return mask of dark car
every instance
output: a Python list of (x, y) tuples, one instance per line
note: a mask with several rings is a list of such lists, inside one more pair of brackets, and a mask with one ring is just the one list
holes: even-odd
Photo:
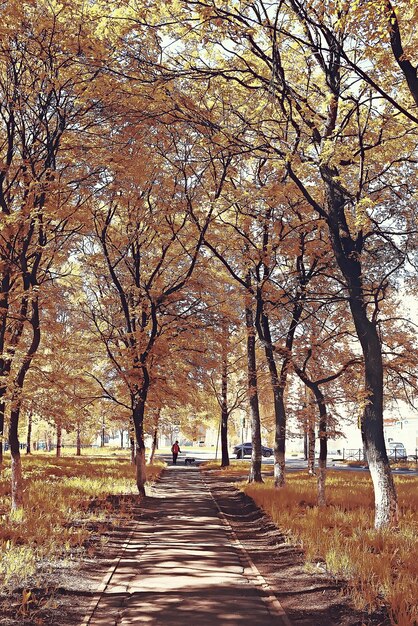
[[(252, 443), (250, 442), (248, 443), (239, 444), (234, 447), (233, 452), (236, 456), (237, 459), (243, 458), (245, 456), (251, 456), (252, 452)], [(261, 448), (262, 456), (266, 457), (270, 457), (273, 453), (273, 449), (262, 445)]]

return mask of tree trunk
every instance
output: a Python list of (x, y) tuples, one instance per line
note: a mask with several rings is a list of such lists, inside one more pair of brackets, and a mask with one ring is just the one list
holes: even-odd
[(318, 507), (326, 507), (326, 497), (325, 492), (327, 464), (327, 443), (328, 439), (327, 434), (327, 411), (324, 397), (318, 385), (314, 383), (312, 389), (316, 399), (319, 411), (319, 438), (320, 446), (318, 480)]
[[(284, 401), (284, 393), (286, 382), (286, 374), (283, 378), (283, 385), (280, 381), (274, 356), (269, 320), (268, 316), (262, 310), (261, 317), (261, 328), (259, 331), (259, 337), (261, 329), (261, 335), (260, 339), (262, 339), (267, 363), (269, 368), (271, 385), (273, 393), (275, 417), (274, 474), (274, 483), (276, 487), (283, 487), (285, 484), (285, 455), (286, 433), (286, 413)], [(264, 307), (264, 303), (260, 292), (258, 294), (259, 306)]]
[(4, 445), (3, 447), (4, 435), (4, 421), (5, 403), (1, 401), (0, 402), (0, 469), (2, 468), (3, 464), (3, 451)]
[(61, 457), (62, 443), (62, 426), (60, 422), (58, 422), (56, 426), (56, 457), (59, 458)]
[(122, 429), (120, 429), (120, 439), (121, 443), (120, 446), (122, 450), (124, 447), (124, 440), (123, 436), (124, 434), (124, 430)]
[(76, 438), (76, 456), (81, 456), (81, 438), (80, 425), (77, 425)]
[(224, 350), (222, 362), (222, 374), (221, 407), (221, 452), (222, 456), (221, 463), (221, 467), (226, 467), (230, 465), (230, 462), (228, 450), (228, 419), (229, 415), (228, 410), (228, 400), (227, 396), (228, 388), (228, 362), (226, 350)]
[(265, 310), (265, 303), (260, 289), (257, 289), (257, 328), (260, 339), (263, 343), (270, 374), (270, 379), (273, 393), (275, 414), (274, 477), (275, 487), (279, 488), (285, 486), (285, 456), (286, 434), (286, 411), (284, 399), (287, 382), (287, 377), (290, 365), (295, 332), (303, 310), (302, 301), (305, 295), (302, 291), (297, 294), (293, 308), (291, 321), (286, 336), (286, 354), (283, 359), (279, 375), (276, 365), (268, 315)]
[(145, 447), (137, 444), (136, 447), (136, 482), (138, 490), (139, 495), (143, 498), (146, 494), (145, 488), (146, 480), (146, 468)]
[(104, 448), (105, 444), (105, 421), (104, 417), (102, 417), (101, 434), (101, 440), (100, 447), (103, 448)]
[(152, 443), (151, 451), (149, 459), (149, 464), (152, 464), (154, 460), (155, 454), (157, 448), (158, 436), (158, 427), (157, 425), (154, 429)]
[(5, 263), (1, 270), (0, 289), (0, 469), (3, 464), (3, 449), (4, 433), (5, 411), (5, 405), (4, 398), (7, 389), (8, 361), (4, 358), (5, 350), (5, 340), (7, 324), (7, 317), (9, 305), (10, 283), (10, 271)]
[(11, 403), (9, 434), (9, 440), (12, 460), (11, 475), (12, 499), (12, 509), (18, 509), (23, 507), (23, 481), (18, 432), (19, 421), (22, 399), (22, 392), (25, 379), (34, 355), (39, 346), (41, 336), (40, 332), (39, 315), (38, 297), (34, 296), (31, 302), (32, 310), (30, 321), (33, 333), (32, 340), (14, 381), (14, 391)]
[(349, 303), (358, 338), (362, 348), (365, 368), (364, 395), (366, 402), (362, 418), (362, 435), (375, 494), (375, 525), (376, 529), (397, 525), (398, 521), (397, 495), (386, 451), (383, 426), (383, 366), (381, 344), (377, 328), (377, 319), (369, 320), (367, 310), (367, 302), (364, 291), (362, 275), (363, 270), (361, 262), (361, 243), (353, 240), (346, 222), (344, 208), (346, 199), (342, 191), (335, 184), (335, 179), (338, 175), (338, 170), (324, 165), (320, 170), (326, 184), (327, 204), (329, 209), (328, 224), (334, 253), (340, 269), (346, 280), (349, 294)]
[[(248, 378), (248, 392), (251, 420), (252, 444), (252, 451), (251, 464), (248, 482), (263, 482), (261, 471), (261, 430), (259, 406), (257, 374), (256, 365), (255, 332), (253, 313), (249, 294), (247, 294), (245, 310), (247, 337), (247, 356)], [(251, 279), (249, 273), (247, 274), (247, 281), (250, 285)]]
[(144, 435), (144, 421), (145, 405), (149, 387), (149, 373), (144, 365), (142, 369), (143, 375), (143, 383), (141, 388), (137, 389), (135, 394), (133, 394), (131, 399), (133, 408), (132, 415), (132, 419), (135, 433), (136, 453), (135, 459), (136, 471), (136, 482), (138, 490), (140, 496), (145, 496), (146, 472), (146, 463)]
[(130, 461), (132, 465), (135, 465), (135, 441), (134, 437), (131, 436), (130, 439)]
[(23, 482), (22, 467), (20, 451), (20, 446), (18, 436), (18, 427), (20, 411), (21, 399), (16, 397), (11, 410), (9, 430), (9, 441), (11, 456), (11, 506), (12, 510), (15, 510), (23, 508)]
[(308, 413), (307, 418), (307, 425), (308, 447), (308, 475), (312, 476), (316, 476), (315, 465), (315, 447), (316, 443), (315, 424), (315, 416), (310, 404), (308, 394), (308, 387), (305, 387), (307, 391), (307, 409)]
[(32, 412), (30, 411), (28, 415), (28, 424), (27, 433), (26, 450), (26, 454), (31, 454), (31, 443), (32, 423)]

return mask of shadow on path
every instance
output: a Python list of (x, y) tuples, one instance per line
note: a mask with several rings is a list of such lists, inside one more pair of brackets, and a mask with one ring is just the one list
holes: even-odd
[(196, 467), (167, 467), (162, 477), (142, 504), (141, 513), (119, 562), (93, 614), (85, 624), (101, 626), (140, 624), (174, 626), (207, 626), (215, 624), (222, 626), (266, 626), (290, 624), (271, 601), (269, 594), (256, 580), (242, 554), (219, 516), (218, 510)]

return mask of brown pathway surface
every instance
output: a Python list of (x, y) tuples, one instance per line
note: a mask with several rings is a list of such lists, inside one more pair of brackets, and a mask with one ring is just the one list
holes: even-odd
[(151, 626), (207, 626), (215, 624), (219, 626), (290, 626), (290, 622), (251, 562), (219, 511), (197, 468), (178, 466), (167, 468), (143, 505), (143, 513), (133, 529), (119, 561), (94, 611), (84, 619), (83, 625), (102, 626), (144, 624)]

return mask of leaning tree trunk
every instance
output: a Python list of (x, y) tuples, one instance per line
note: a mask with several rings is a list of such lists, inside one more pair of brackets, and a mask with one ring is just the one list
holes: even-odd
[[(248, 482), (263, 482), (261, 471), (261, 428), (259, 407), (258, 388), (256, 364), (255, 335), (254, 319), (249, 295), (247, 294), (246, 298), (247, 300), (245, 310), (247, 337), (247, 356), (248, 378), (248, 395), (251, 419), (252, 445), (252, 451), (251, 464)], [(251, 281), (248, 273), (247, 278), (247, 282)]]
[(327, 204), (329, 211), (327, 220), (333, 248), (338, 265), (346, 281), (349, 294), (349, 303), (358, 338), (362, 348), (365, 369), (364, 388), (364, 395), (366, 402), (362, 418), (362, 435), (375, 494), (375, 527), (380, 528), (397, 525), (398, 519), (397, 495), (386, 451), (383, 426), (383, 364), (381, 344), (377, 327), (377, 320), (368, 318), (367, 303), (363, 283), (361, 257), (361, 241), (353, 240), (345, 218), (344, 208), (346, 200), (344, 193), (335, 183), (338, 178), (338, 170), (330, 166), (322, 166), (321, 173), (326, 184)]
[(221, 401), (221, 432), (220, 430), (221, 438), (221, 467), (226, 467), (230, 465), (230, 462), (228, 448), (228, 416), (229, 418), (227, 393), (228, 391), (228, 364), (226, 351), (224, 351), (222, 362), (222, 378)]

